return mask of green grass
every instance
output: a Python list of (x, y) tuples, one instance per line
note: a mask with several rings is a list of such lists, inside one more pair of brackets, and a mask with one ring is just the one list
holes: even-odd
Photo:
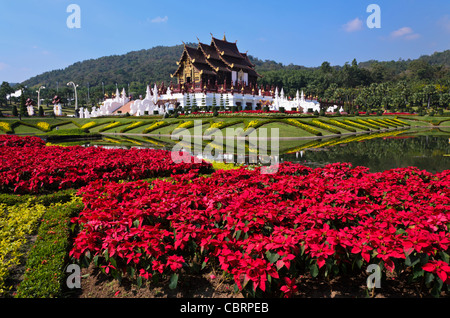
[[(168, 119), (144, 117), (123, 117), (91, 118), (87, 119), (73, 118), (34, 117), (30, 118), (24, 117), (22, 121), (32, 125), (44, 121), (50, 124), (55, 131), (55, 126), (59, 125), (58, 129), (76, 129), (91, 121), (96, 123), (95, 127), (90, 128), (90, 132), (98, 132), (112, 122), (117, 121), (124, 125), (110, 129), (104, 132), (110, 133), (119, 132), (133, 122), (140, 121), (144, 121), (143, 125), (124, 132), (131, 134), (142, 134), (145, 128), (157, 121), (164, 121), (170, 124), (147, 133), (150, 135), (170, 135), (180, 122), (191, 120), (195, 121), (198, 120), (202, 122), (202, 133), (208, 128), (211, 122), (223, 122), (231, 125), (221, 130), (224, 135), (227, 128), (244, 128), (246, 123), (252, 120), (258, 120), (265, 123), (259, 127), (266, 128), (270, 138), (270, 129), (279, 129), (279, 137), (310, 137), (314, 135), (298, 127), (288, 125), (281, 120), (268, 118), (264, 117), (258, 118), (254, 116), (242, 117), (223, 117), (185, 118), (181, 116), (177, 118), (168, 118)], [(342, 127), (330, 124), (329, 119), (336, 120), (345, 124), (345, 120), (351, 120), (359, 123), (359, 119), (363, 120), (372, 119), (365, 126), (372, 131), (389, 128), (395, 128), (395, 123), (389, 122), (389, 119), (394, 119), (398, 118), (412, 127), (450, 127), (450, 117), (428, 116), (339, 116), (337, 117), (297, 118), (301, 123), (310, 124), (313, 119), (317, 119), (335, 128), (343, 134), (351, 132)], [(25, 125), (19, 124), (13, 127), (14, 133), (19, 134), (37, 134), (42, 133), (39, 129)], [(319, 127), (313, 127), (317, 130), (324, 136), (334, 135), (335, 133)], [(14, 123), (18, 123), (18, 118), (14, 118), (2, 117), (0, 121)], [(353, 127), (357, 133), (363, 131), (362, 127), (354, 126)], [(195, 132), (195, 128), (190, 128), (187, 130), (192, 136)], [(242, 123), (231, 124), (241, 119)], [(380, 120), (378, 124), (373, 122)]]

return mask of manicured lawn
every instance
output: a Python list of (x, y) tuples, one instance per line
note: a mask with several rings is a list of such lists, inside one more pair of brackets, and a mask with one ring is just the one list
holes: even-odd
[[(40, 122), (47, 122), (55, 129), (55, 125), (60, 124), (57, 129), (73, 129), (78, 128), (88, 123), (95, 122), (95, 126), (89, 129), (92, 132), (100, 132), (105, 127), (113, 122), (119, 122), (124, 124), (104, 131), (107, 133), (119, 133), (128, 125), (134, 122), (142, 121), (146, 124), (125, 131), (125, 133), (132, 134), (142, 134), (146, 128), (157, 122), (163, 121), (171, 124), (146, 133), (150, 135), (170, 135), (173, 131), (180, 123), (188, 121), (202, 122), (202, 133), (209, 128), (211, 123), (223, 122), (229, 124), (241, 120), (242, 122), (226, 127), (220, 128), (225, 136), (227, 128), (236, 129), (240, 128), (244, 129), (249, 122), (254, 121), (258, 121), (259, 128), (267, 129), (268, 137), (271, 137), (271, 129), (279, 129), (279, 137), (316, 137), (311, 133), (306, 131), (298, 127), (287, 124), (284, 119), (273, 119), (266, 117), (259, 118), (254, 116), (242, 117), (192, 117), (180, 116), (177, 118), (162, 119), (161, 117), (120, 117), (92, 118), (84, 119), (69, 117), (44, 117), (22, 118), (22, 121), (34, 125)], [(305, 124), (311, 125), (313, 120), (318, 120), (332, 127), (334, 130), (328, 130), (323, 127), (313, 127), (324, 136), (337, 134), (334, 128), (342, 134), (350, 133), (346, 128), (330, 125), (331, 119), (341, 122), (348, 120), (359, 122), (369, 120), (382, 120), (399, 118), (402, 121), (408, 124), (413, 128), (422, 127), (450, 127), (450, 117), (426, 116), (356, 116), (350, 117), (343, 116), (339, 117), (321, 117), (315, 118), (293, 117), (297, 120)], [(16, 124), (14, 128), (14, 133), (19, 134), (38, 134), (43, 132), (41, 130), (26, 125)], [(12, 124), (18, 121), (18, 118), (6, 117), (2, 117), (0, 122), (8, 122)], [(184, 131), (194, 135), (196, 131), (195, 127), (191, 127)], [(356, 132), (362, 132), (362, 128), (353, 127)], [(370, 131), (379, 131), (372, 126)], [(380, 130), (386, 127), (379, 126)]]

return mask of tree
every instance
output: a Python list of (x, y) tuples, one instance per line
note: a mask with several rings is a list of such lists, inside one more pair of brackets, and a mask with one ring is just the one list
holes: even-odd
[(329, 62), (328, 61), (324, 61), (321, 66), (320, 69), (320, 70), (323, 74), (327, 74), (332, 72), (333, 70)]
[(1, 85), (0, 88), (0, 106), (5, 105), (6, 107), (7, 103), (7, 99), (6, 97), (14, 92), (9, 83), (4, 81)]
[(28, 114), (26, 106), (26, 100), (23, 92), (20, 98), (20, 105), (19, 112), (20, 116), (28, 116)]
[(213, 95), (212, 106), (213, 110), (216, 109), (217, 104), (216, 100), (216, 96), (214, 92)]
[(426, 97), (427, 101), (427, 108), (430, 108), (432, 98), (436, 93), (437, 92), (435, 86), (433, 85), (427, 85), (423, 87), (423, 92)]
[(191, 107), (190, 94), (191, 93), (187, 93), (186, 100), (186, 104), (185, 106), (189, 108)]
[(42, 106), (39, 106), (38, 111), (38, 116), (40, 117), (44, 117), (44, 111)]
[(411, 73), (414, 78), (421, 80), (428, 80), (432, 79), (434, 75), (434, 71), (432, 66), (428, 63), (423, 60), (419, 59), (417, 60), (413, 60), (409, 65), (408, 69)]

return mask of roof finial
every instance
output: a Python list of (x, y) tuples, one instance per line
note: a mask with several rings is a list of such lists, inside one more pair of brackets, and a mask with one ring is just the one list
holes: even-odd
[(225, 33), (224, 31), (223, 41), (227, 41), (226, 38)]

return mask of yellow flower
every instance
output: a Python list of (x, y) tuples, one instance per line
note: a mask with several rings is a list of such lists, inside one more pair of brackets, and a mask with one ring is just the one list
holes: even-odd
[(12, 128), (10, 124), (6, 122), (0, 122), (0, 130), (4, 131), (5, 133), (12, 132)]
[(103, 130), (106, 130), (114, 128), (120, 125), (122, 123), (118, 122), (114, 122), (110, 124), (104, 127), (103, 126)]
[(143, 132), (144, 133), (145, 133), (155, 130), (161, 126), (165, 124), (165, 122), (164, 121), (160, 121), (158, 122), (157, 122), (146, 128)]
[(47, 132), (51, 130), (51, 125), (46, 122), (40, 122), (35, 125), (41, 130)]
[(41, 218), (47, 209), (44, 206), (39, 204), (33, 204), (30, 199), (28, 202), (13, 206), (8, 206), (4, 204), (0, 204), (0, 296), (7, 291), (7, 287), (4, 285), (9, 273), (10, 268), (19, 264), (23, 252), (20, 252), (27, 241), (27, 237), (35, 231)]
[(94, 127), (96, 124), (96, 122), (92, 122), (94, 121), (87, 123), (82, 126), (81, 129), (88, 129)]
[(253, 120), (249, 122), (245, 128), (244, 131), (249, 130), (247, 129), (258, 127), (256, 126), (260, 123), (259, 122), (258, 120)]

